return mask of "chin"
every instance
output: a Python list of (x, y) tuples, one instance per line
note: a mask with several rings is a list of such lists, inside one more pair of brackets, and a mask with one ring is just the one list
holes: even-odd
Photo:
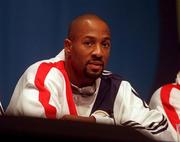
[(88, 78), (96, 79), (101, 76), (102, 72), (103, 71), (99, 72), (86, 72), (86, 76), (90, 77)]

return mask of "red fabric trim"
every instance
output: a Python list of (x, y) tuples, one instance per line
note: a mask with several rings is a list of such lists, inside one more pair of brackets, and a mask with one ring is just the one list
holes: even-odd
[(35, 84), (39, 91), (39, 100), (43, 106), (45, 111), (45, 114), (47, 118), (56, 118), (56, 115), (57, 111), (55, 107), (49, 104), (50, 96), (51, 95), (48, 89), (44, 86), (44, 82), (48, 73), (52, 67), (54, 67), (61, 71), (63, 74), (65, 79), (66, 85), (66, 93), (67, 101), (69, 109), (70, 114), (74, 115), (78, 115), (77, 114), (75, 106), (72, 95), (72, 92), (69, 79), (68, 78), (67, 74), (64, 68), (64, 62), (62, 61), (58, 61), (60, 62), (52, 63), (44, 63), (40, 64), (39, 69), (38, 67), (37, 73), (35, 79)]
[(77, 113), (75, 105), (73, 98), (72, 91), (69, 79), (66, 70), (65, 72), (64, 63), (65, 62), (61, 61), (56, 63), (56, 67), (60, 70), (63, 75), (65, 79), (66, 85), (66, 97), (69, 109), (70, 114), (73, 115), (77, 115)]
[(170, 104), (170, 100), (171, 90), (174, 88), (176, 88), (180, 90), (180, 85), (169, 84), (164, 86), (163, 86), (160, 93), (162, 104), (167, 115), (171, 123), (175, 130), (176, 130), (176, 124), (179, 124), (180, 122), (180, 120), (176, 111), (174, 107)]
[(42, 63), (39, 67), (37, 71), (37, 73), (35, 79), (35, 84), (39, 91), (39, 100), (43, 106), (45, 111), (45, 114), (47, 118), (56, 118), (56, 108), (53, 106), (49, 104), (50, 97), (50, 93), (48, 89), (44, 86), (44, 82), (47, 75), (49, 71), (52, 67), (53, 66), (46, 63)]

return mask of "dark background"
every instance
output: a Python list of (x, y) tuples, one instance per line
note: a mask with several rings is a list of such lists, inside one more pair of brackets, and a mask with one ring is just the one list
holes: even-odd
[(75, 17), (86, 12), (93, 12), (105, 19), (110, 25), (112, 32), (112, 47), (108, 70), (121, 75), (128, 80), (144, 100), (148, 101), (153, 92), (162, 85), (170, 82), (174, 82), (180, 61), (179, 56), (180, 52), (178, 42), (177, 23), (176, 4), (176, 0), (1, 0), (0, 3), (0, 97), (3, 107), (6, 108), (9, 102), (15, 86), (18, 80), (27, 67), (36, 61), (53, 57), (63, 48), (63, 41), (66, 35), (69, 22)]

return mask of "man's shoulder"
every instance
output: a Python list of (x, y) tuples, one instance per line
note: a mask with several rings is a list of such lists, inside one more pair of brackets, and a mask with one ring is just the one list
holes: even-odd
[(160, 92), (162, 89), (171, 90), (172, 88), (176, 88), (177, 84), (175, 83), (166, 83), (168, 84), (164, 84), (157, 88), (154, 92), (154, 94), (160, 94)]
[(40, 60), (34, 63), (29, 66), (28, 67), (25, 71), (24, 74), (24, 76), (35, 75), (38, 73), (36, 72), (40, 72), (42, 73), (46, 71), (48, 71), (52, 68), (54, 67), (58, 68), (60, 65), (61, 63), (63, 66), (64, 61), (56, 57), (53, 57), (53, 58), (42, 60)]
[(58, 54), (54, 57), (40, 60), (33, 63), (26, 69), (26, 73), (27, 71), (28, 73), (31, 72), (36, 72), (38, 68), (43, 66), (49, 68), (54, 66), (58, 66), (56, 65), (58, 64), (62, 61), (63, 63), (64, 59), (64, 50), (60, 51), (62, 52), (58, 52), (60, 53)]
[(122, 88), (126, 89), (130, 88), (128, 89), (133, 89), (131, 83), (122, 76), (118, 74), (114, 73), (113, 73), (110, 71), (104, 70), (101, 76), (101, 82), (105, 82), (111, 84), (115, 84), (119, 86), (119, 85), (123, 87)]
[(112, 72), (107, 70), (103, 70), (101, 78), (106, 79), (111, 78), (109, 79), (118, 80), (123, 80), (123, 77), (121, 75), (113, 73)]

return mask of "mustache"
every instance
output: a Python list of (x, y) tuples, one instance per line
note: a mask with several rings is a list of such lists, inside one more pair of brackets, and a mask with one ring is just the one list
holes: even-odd
[(104, 66), (104, 61), (103, 61), (100, 59), (90, 59), (92, 60), (88, 60), (87, 63), (88, 64), (92, 64)]

